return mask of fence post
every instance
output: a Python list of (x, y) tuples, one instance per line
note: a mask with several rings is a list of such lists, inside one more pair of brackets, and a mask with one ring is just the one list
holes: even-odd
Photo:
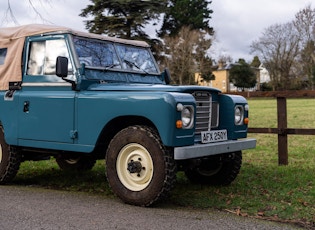
[(287, 111), (286, 98), (284, 97), (277, 97), (277, 106), (278, 126), (278, 164), (281, 165), (288, 165), (288, 138), (286, 130), (287, 128)]

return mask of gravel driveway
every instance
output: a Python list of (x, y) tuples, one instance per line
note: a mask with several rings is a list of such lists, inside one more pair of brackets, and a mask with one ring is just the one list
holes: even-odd
[(298, 229), (291, 226), (248, 218), (240, 217), (226, 213), (211, 211), (201, 211), (182, 209), (173, 209), (168, 207), (148, 208), (137, 207), (124, 204), (119, 200), (83, 193), (77, 193), (65, 191), (58, 191), (39, 188), (14, 186), (11, 185), (7, 186), (0, 186), (0, 195), (1, 199), (0, 212), (0, 230), (21, 230), (26, 229), (39, 230), (62, 229), (68, 230), (75, 229), (82, 229), (86, 230), (93, 229), (110, 229), (131, 230), (138, 229), (145, 230), (166, 229), (170, 230), (201, 229), (228, 229), (269, 230)]

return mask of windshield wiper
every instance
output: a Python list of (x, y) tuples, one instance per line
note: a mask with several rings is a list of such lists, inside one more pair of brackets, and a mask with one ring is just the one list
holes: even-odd
[(131, 67), (136, 67), (137, 69), (142, 71), (146, 74), (148, 74), (148, 72), (139, 67), (136, 63), (133, 62), (126, 59), (123, 59), (124, 62)]
[(119, 65), (121, 64), (116, 63), (109, 65), (105, 66), (104, 72), (105, 71), (111, 69), (117, 66), (121, 66)]

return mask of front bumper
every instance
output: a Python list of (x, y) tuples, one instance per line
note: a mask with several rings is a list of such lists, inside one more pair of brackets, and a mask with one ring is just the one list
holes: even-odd
[(228, 153), (247, 149), (254, 148), (256, 147), (256, 139), (242, 139), (238, 140), (233, 140), (221, 142), (212, 143), (204, 144), (196, 144), (191, 146), (177, 147), (174, 148), (174, 159), (177, 160), (182, 160), (196, 158), (205, 157), (224, 153)]

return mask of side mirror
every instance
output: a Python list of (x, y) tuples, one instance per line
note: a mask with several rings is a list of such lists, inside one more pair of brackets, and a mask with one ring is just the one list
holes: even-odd
[(171, 81), (171, 79), (170, 72), (168, 68), (165, 68), (164, 73), (164, 80), (167, 85), (169, 85)]
[(60, 56), (58, 56), (56, 60), (56, 74), (57, 76), (62, 78), (66, 78), (68, 74), (68, 58)]

